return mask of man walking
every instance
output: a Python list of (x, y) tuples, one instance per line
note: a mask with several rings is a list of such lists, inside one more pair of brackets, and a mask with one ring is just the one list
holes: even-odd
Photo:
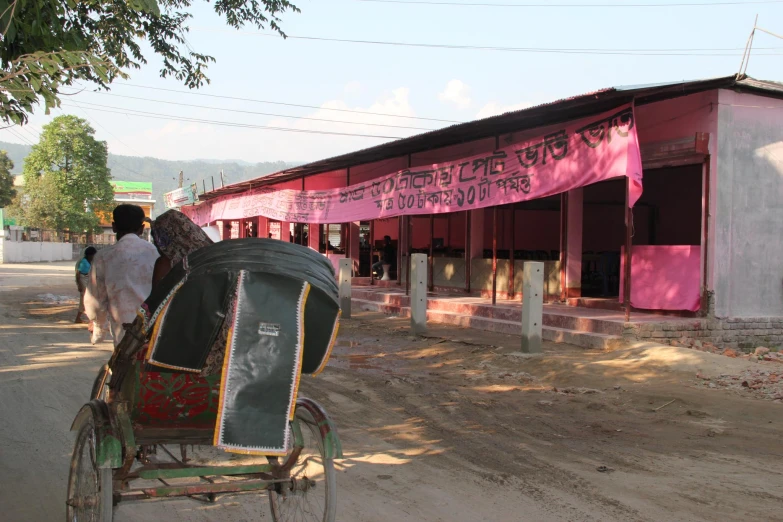
[(110, 324), (115, 348), (124, 335), (123, 324), (133, 322), (139, 307), (150, 294), (154, 264), (159, 255), (155, 247), (140, 237), (143, 232), (145, 215), (140, 206), (123, 204), (114, 208), (112, 226), (117, 238), (116, 244), (101, 250), (95, 255), (90, 273), (90, 279), (85, 295), (85, 308), (89, 319), (95, 323), (93, 334), (93, 344), (103, 339), (105, 335), (102, 325)]

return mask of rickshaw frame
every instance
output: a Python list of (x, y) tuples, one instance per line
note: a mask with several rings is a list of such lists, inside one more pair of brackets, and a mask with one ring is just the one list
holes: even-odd
[[(290, 423), (293, 436), (292, 450), (281, 464), (278, 457), (267, 457), (268, 464), (204, 466), (186, 464), (185, 459), (186, 447), (199, 445), (212, 446), (214, 429), (173, 428), (143, 428), (131, 422), (130, 404), (129, 400), (112, 400), (120, 394), (111, 391), (108, 400), (101, 399), (111, 374), (108, 363), (100, 371), (93, 386), (93, 398), (80, 409), (71, 425), (71, 431), (77, 431), (85, 422), (92, 421), (95, 435), (95, 465), (97, 469), (109, 470), (112, 474), (112, 502), (114, 507), (122, 502), (164, 498), (206, 496), (207, 501), (214, 502), (218, 494), (232, 494), (272, 490), (286, 483), (291, 492), (306, 492), (312, 485), (309, 480), (292, 479), (289, 472), (297, 462), (304, 445), (300, 419), (296, 417)], [(312, 418), (321, 436), (323, 459), (341, 459), (343, 455), (341, 443), (334, 424), (321, 406), (311, 399), (301, 397), (296, 400), (296, 410), (305, 410)], [(146, 453), (156, 449), (160, 445), (174, 462), (149, 462)], [(159, 480), (162, 486), (132, 488), (131, 483), (136, 480)], [(200, 478), (203, 482), (196, 484), (170, 485), (168, 479)], [(164, 446), (179, 445), (183, 458), (179, 459)], [(236, 480), (219, 482), (210, 477), (229, 477)], [(131, 470), (136, 460), (142, 463), (142, 467)], [(133, 370), (140, 370), (138, 362)]]

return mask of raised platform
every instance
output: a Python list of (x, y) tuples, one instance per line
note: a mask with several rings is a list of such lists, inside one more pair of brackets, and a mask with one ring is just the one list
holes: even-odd
[[(562, 342), (593, 349), (609, 349), (618, 347), (630, 340), (635, 340), (633, 332), (638, 325), (648, 325), (677, 322), (682, 322), (683, 329), (687, 329), (689, 319), (665, 317), (658, 315), (634, 312), (629, 323), (625, 322), (624, 312), (555, 304), (545, 304), (543, 318), (543, 336), (546, 341)], [(520, 301), (498, 301), (495, 306), (487, 298), (437, 294), (429, 294), (427, 310), (427, 317), (429, 321), (501, 333), (517, 335), (521, 334), (521, 319), (522, 307)], [(352, 292), (353, 306), (359, 309), (405, 316), (410, 315), (410, 298), (398, 288), (353, 287)]]

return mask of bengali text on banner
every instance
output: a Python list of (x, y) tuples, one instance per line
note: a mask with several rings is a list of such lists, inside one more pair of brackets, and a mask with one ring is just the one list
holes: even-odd
[(203, 225), (219, 220), (234, 220), (259, 216), (285, 222), (322, 224), (372, 220), (404, 215), (448, 213), (519, 202), (553, 195), (608, 179), (626, 177), (630, 179), (630, 205), (634, 205), (642, 193), (642, 168), (633, 107), (628, 105), (598, 116), (564, 124), (562, 128), (525, 142), (512, 144), (489, 153), (467, 157), (458, 160), (403, 170), (368, 181), (343, 188), (324, 190), (275, 190), (272, 186), (253, 189), (239, 195), (226, 196), (194, 206), (181, 209), (198, 224)]

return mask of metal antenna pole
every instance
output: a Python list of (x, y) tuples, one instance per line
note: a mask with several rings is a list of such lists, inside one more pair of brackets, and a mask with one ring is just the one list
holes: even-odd
[(749, 36), (742, 59), (740, 67), (737, 74), (737, 79), (741, 79), (746, 73), (749, 61), (752, 48), (752, 44), (757, 26), (758, 19), (758, 15), (756, 15), (753, 28)]

